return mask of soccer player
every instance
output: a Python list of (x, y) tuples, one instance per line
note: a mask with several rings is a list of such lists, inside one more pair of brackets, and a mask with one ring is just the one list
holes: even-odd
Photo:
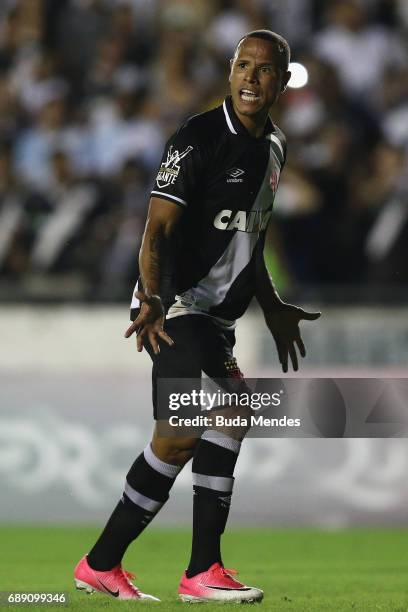
[[(159, 379), (200, 378), (203, 370), (210, 378), (241, 378), (242, 374), (233, 355), (235, 321), (244, 314), (252, 298), (256, 296), (276, 345), (283, 371), (287, 372), (289, 358), (294, 370), (298, 369), (298, 352), (304, 357), (305, 348), (300, 335), (299, 321), (318, 319), (321, 313), (310, 313), (280, 300), (267, 271), (263, 255), (265, 236), (279, 179), (286, 157), (286, 142), (283, 133), (269, 118), (270, 109), (288, 84), (290, 52), (287, 41), (272, 31), (258, 30), (249, 33), (240, 40), (231, 63), (230, 82), (231, 95), (218, 107), (189, 119), (168, 141), (152, 194), (140, 255), (140, 276), (132, 303), (132, 323), (126, 332), (126, 338), (136, 333), (138, 352), (145, 347), (154, 362), (152, 375), (154, 415), (157, 420), (157, 387)], [(94, 547), (76, 566), (75, 575), (77, 588), (94, 590), (122, 599), (157, 599), (138, 590), (120, 564), (128, 545), (138, 537), (168, 499), (170, 490), (180, 470), (191, 458), (194, 491), (192, 548), (190, 561), (179, 585), (179, 595), (183, 601), (211, 601), (252, 602), (262, 600), (263, 590), (242, 584), (223, 564), (219, 545), (228, 517), (234, 479), (233, 475), (242, 440), (219, 431), (206, 430), (201, 437), (160, 437), (157, 424), (152, 439), (127, 473), (123, 495)]]

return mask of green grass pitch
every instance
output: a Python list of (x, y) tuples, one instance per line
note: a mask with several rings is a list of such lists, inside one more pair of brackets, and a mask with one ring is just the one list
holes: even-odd
[[(227, 533), (223, 539), (224, 560), (227, 567), (239, 569), (243, 580), (265, 590), (265, 600), (257, 609), (280, 612), (381, 611), (408, 612), (408, 532), (401, 530), (350, 530), (338, 532), (303, 530), (235, 529)], [(157, 607), (163, 612), (183, 610), (188, 604), (181, 603), (177, 597), (178, 581), (186, 563), (190, 547), (190, 531), (182, 529), (150, 529), (127, 552), (124, 567), (137, 574), (136, 584), (143, 590), (162, 598), (162, 603), (143, 603), (119, 602), (99, 594), (87, 595), (74, 589), (72, 577), (73, 566), (90, 547), (99, 533), (98, 529), (82, 527), (1, 526), (0, 531), (0, 591), (66, 591), (70, 597), (69, 606), (18, 606), (32, 610), (81, 610), (85, 611), (132, 610), (139, 606), (146, 608)], [(203, 604), (208, 612), (220, 608), (220, 604)], [(222, 610), (237, 609), (237, 604), (222, 604)], [(7, 606), (3, 610), (11, 610), (17, 606)]]

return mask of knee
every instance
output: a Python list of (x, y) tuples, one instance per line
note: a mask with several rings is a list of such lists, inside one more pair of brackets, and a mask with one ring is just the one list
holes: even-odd
[(173, 465), (184, 466), (192, 457), (198, 440), (191, 441), (191, 443), (180, 442), (176, 439), (156, 439), (158, 438), (152, 440), (152, 449), (155, 454), (160, 460)]

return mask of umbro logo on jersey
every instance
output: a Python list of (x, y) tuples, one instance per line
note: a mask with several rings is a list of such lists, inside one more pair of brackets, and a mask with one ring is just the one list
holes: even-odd
[(230, 177), (236, 178), (240, 176), (245, 173), (245, 171), (239, 168), (232, 168), (226, 172)]
[(228, 170), (226, 174), (231, 178), (227, 178), (227, 183), (241, 183), (243, 182), (243, 178), (238, 178), (241, 177), (245, 172), (245, 171), (239, 168), (235, 167)]

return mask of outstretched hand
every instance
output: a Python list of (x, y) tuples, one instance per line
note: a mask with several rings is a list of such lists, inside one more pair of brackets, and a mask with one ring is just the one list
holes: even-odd
[(125, 332), (125, 338), (129, 338), (135, 331), (137, 335), (137, 349), (140, 353), (148, 340), (155, 354), (161, 352), (158, 341), (160, 337), (163, 340), (171, 347), (174, 343), (163, 328), (165, 317), (164, 309), (161, 299), (158, 295), (153, 295), (149, 297), (143, 292), (137, 291), (134, 296), (141, 302), (140, 312), (138, 316)]
[(301, 308), (290, 304), (282, 303), (278, 309), (269, 311), (264, 313), (266, 323), (274, 338), (279, 358), (284, 373), (288, 372), (288, 359), (290, 358), (294, 372), (298, 370), (298, 359), (296, 347), (303, 358), (306, 354), (306, 350), (300, 334), (299, 323), (302, 320), (314, 321), (321, 316), (321, 312), (307, 312)]

